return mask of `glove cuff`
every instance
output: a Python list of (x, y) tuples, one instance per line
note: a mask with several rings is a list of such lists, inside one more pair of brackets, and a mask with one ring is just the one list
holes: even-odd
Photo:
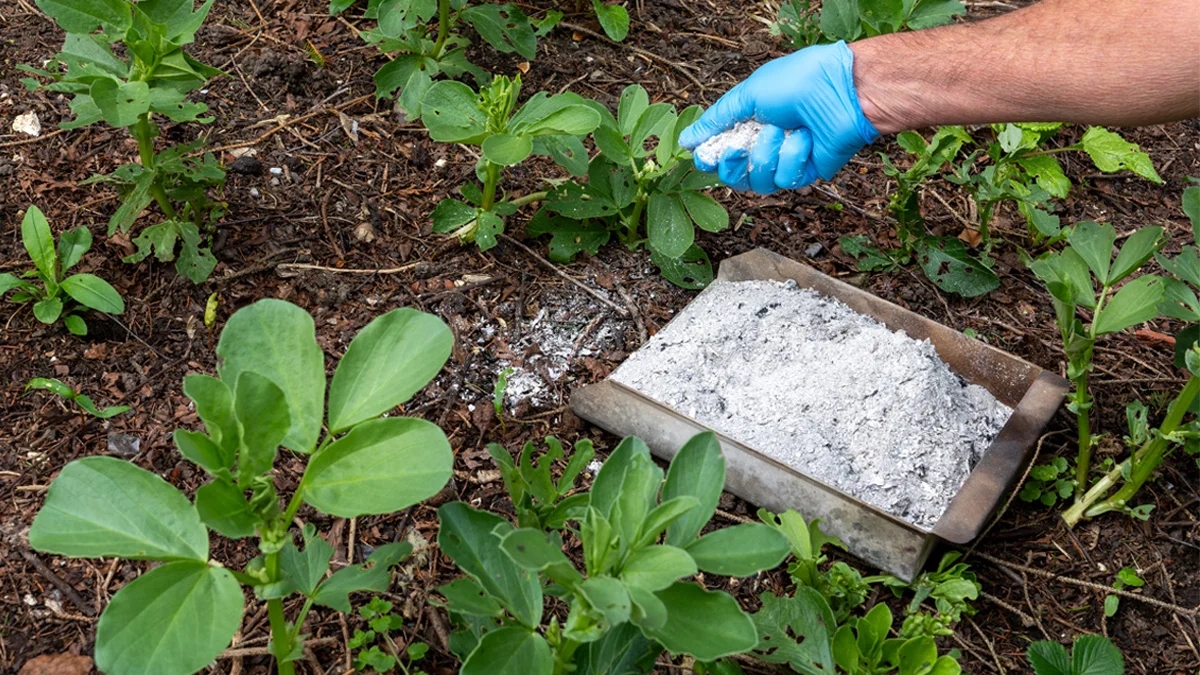
[(875, 127), (866, 117), (862, 109), (854, 83), (853, 67), (854, 55), (844, 40), (838, 42), (834, 45), (844, 65), (843, 71), (844, 85), (849, 94), (849, 103), (852, 107), (853, 114), (858, 131), (863, 140), (865, 145), (869, 145), (881, 136)]

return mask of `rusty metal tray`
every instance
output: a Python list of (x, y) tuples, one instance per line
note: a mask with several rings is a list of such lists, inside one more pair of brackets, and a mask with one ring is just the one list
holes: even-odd
[[(726, 489), (752, 503), (777, 512), (792, 508), (809, 520), (820, 518), (826, 531), (841, 538), (853, 555), (908, 582), (919, 574), (938, 541), (965, 544), (976, 538), (1024, 465), (1041, 432), (1062, 403), (1069, 384), (1064, 378), (778, 254), (759, 248), (721, 262), (718, 280), (793, 280), (800, 286), (815, 290), (916, 339), (928, 339), (951, 370), (970, 383), (982, 386), (1015, 410), (932, 530), (915, 526), (718, 433), (727, 464)], [(576, 414), (618, 436), (639, 436), (658, 456), (669, 460), (692, 435), (712, 429), (624, 385), (610, 379), (578, 389), (569, 403)]]

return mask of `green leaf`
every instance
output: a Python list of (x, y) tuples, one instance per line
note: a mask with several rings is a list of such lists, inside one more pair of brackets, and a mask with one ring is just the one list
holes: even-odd
[(208, 537), (204, 526), (192, 505), (183, 494), (158, 476), (123, 460), (110, 457), (88, 457), (70, 462), (50, 485), (45, 502), (35, 519), (29, 534), (30, 546), (37, 550), (74, 557), (112, 557), (159, 560), (191, 559), (206, 562), (208, 558)]
[(687, 552), (674, 546), (656, 545), (635, 550), (626, 562), (619, 575), (624, 584), (653, 592), (665, 589), (678, 579), (693, 576), (697, 571), (697, 564)]
[(378, 416), (407, 401), (439, 372), (449, 357), (453, 347), (453, 337), (447, 325), (434, 315), (407, 308), (399, 308), (373, 319), (353, 340), (339, 364), (332, 380), (329, 396), (329, 425), (332, 433), (339, 433), (355, 425)]
[(815, 588), (803, 586), (797, 588), (793, 597), (778, 597), (769, 592), (761, 595), (762, 608), (752, 617), (760, 637), (753, 656), (770, 663), (789, 663), (795, 671), (814, 673), (835, 672), (831, 644), (832, 633), (837, 624), (825, 598)]
[(123, 0), (36, 0), (37, 6), (57, 23), (65, 32), (86, 35), (100, 28), (107, 34), (115, 37), (124, 33), (132, 24), (130, 5)]
[(561, 549), (561, 544), (550, 535), (539, 530), (530, 528), (522, 528), (510, 532), (501, 539), (501, 548), (512, 560), (524, 569), (536, 571), (545, 571), (548, 577), (557, 583), (568, 588), (573, 588), (584, 580)]
[[(55, 287), (59, 278), (56, 264), (57, 258), (55, 251), (53, 237), (47, 220), (41, 210), (34, 206), (30, 206), (27, 210), (21, 224), (21, 234), (24, 247), (50, 289)], [(51, 320), (44, 323), (53, 323), (52, 318)]]
[(464, 675), (550, 675), (553, 671), (553, 660), (549, 646), (541, 636), (526, 628), (516, 627), (505, 627), (487, 633), (463, 664), (460, 673)]
[(200, 466), (209, 474), (216, 475), (232, 467), (235, 455), (225, 455), (220, 447), (203, 433), (177, 429), (172, 436), (177, 448), (183, 457)]
[(1071, 668), (1071, 675), (1123, 675), (1125, 668), (1124, 659), (1119, 649), (1107, 638), (1095, 635), (1083, 635), (1076, 639), (1072, 649)]
[(1098, 224), (1092, 221), (1085, 221), (1077, 224), (1068, 239), (1071, 246), (1087, 264), (1101, 284), (1108, 285), (1112, 253), (1116, 238), (1115, 228), (1108, 224)]
[(436, 591), (442, 594), (446, 599), (446, 604), (448, 611), (460, 614), (466, 614), (480, 616), (500, 616), (503, 610), (499, 604), (477, 583), (469, 577), (464, 577), (437, 588)]
[(655, 594), (667, 609), (667, 621), (661, 628), (643, 631), (673, 653), (687, 653), (700, 660), (708, 661), (750, 650), (758, 643), (758, 636), (752, 619), (740, 609), (736, 600), (726, 593), (706, 590), (694, 583), (678, 582)]
[(92, 244), (92, 234), (86, 226), (79, 226), (64, 233), (60, 236), (57, 249), (60, 272), (64, 273), (79, 262), (83, 256), (90, 248)]
[(91, 98), (100, 111), (105, 122), (114, 127), (119, 128), (130, 126), (138, 121), (139, 116), (150, 110), (150, 90), (148, 85), (141, 81), (119, 82), (112, 79), (104, 78), (93, 81), (89, 93)]
[(1182, 209), (1191, 222), (1194, 241), (1200, 245), (1200, 186), (1193, 186), (1184, 190), (1182, 198)]
[(558, 165), (567, 170), (572, 176), (579, 177), (586, 176), (589, 162), (588, 151), (578, 137), (566, 135), (540, 136), (534, 140), (534, 154), (548, 156)]
[(398, 511), (430, 497), (439, 492), (449, 480), (454, 456), (442, 429), (431, 423), (417, 418), (395, 417), (363, 422), (312, 458), (304, 478), (303, 499), (323, 513), (349, 518), (369, 514), (380, 514)]
[(237, 379), (234, 407), (236, 416), (242, 427), (242, 441), (238, 455), (238, 486), (248, 489), (253, 479), (270, 471), (273, 466), (278, 448), (291, 425), (287, 401), (283, 391), (269, 379), (252, 371), (245, 371)]
[(667, 530), (666, 544), (682, 548), (694, 541), (704, 526), (712, 517), (718, 504), (725, 480), (725, 461), (718, 441), (711, 431), (694, 436), (683, 446), (671, 461), (662, 490), (663, 502), (679, 497), (688, 496), (698, 499), (698, 505), (670, 525)]
[(633, 133), (634, 128), (641, 116), (649, 106), (649, 96), (645, 89), (639, 84), (634, 84), (626, 87), (622, 92), (619, 99), (617, 119), (621, 136), (628, 136)]
[(623, 624), (608, 631), (597, 641), (583, 644), (576, 653), (574, 664), (577, 669), (574, 675), (642, 675), (653, 671), (656, 659), (662, 653), (662, 648), (642, 634), (638, 627), (632, 624)]
[(175, 224), (179, 228), (180, 238), (180, 250), (175, 265), (177, 273), (187, 278), (198, 285), (208, 279), (215, 267), (217, 262), (210, 249), (201, 247), (201, 238), (197, 226), (189, 221), (182, 221)]
[(1172, 260), (1160, 254), (1157, 259), (1161, 266), (1169, 273), (1191, 284), (1195, 287), (1200, 288), (1200, 252), (1194, 246), (1184, 246), (1178, 256)]
[(586, 252), (593, 256), (598, 254), (600, 248), (610, 240), (611, 232), (605, 224), (585, 220), (581, 221), (560, 216), (542, 208), (534, 216), (526, 226), (526, 234), (532, 238), (548, 234), (552, 235), (548, 250), (550, 261), (564, 264), (570, 262), (581, 252)]
[(660, 136), (674, 129), (674, 123), (676, 119), (674, 107), (667, 103), (659, 103), (651, 105), (642, 113), (630, 134), (629, 144), (635, 157), (644, 157), (651, 153), (645, 147), (647, 140), (653, 136)]
[(422, 102), (422, 120), (429, 132), (431, 139), (440, 142), (480, 144), (486, 135), (487, 115), (479, 109), (479, 96), (471, 88), (460, 82), (445, 80), (436, 83), (428, 90)]
[(654, 543), (669, 525), (690, 511), (698, 505), (698, 500), (690, 496), (683, 496), (665, 500), (651, 510), (639, 527), (634, 549)]
[(467, 7), (461, 11), (461, 17), (473, 26), (483, 39), (500, 52), (505, 53), (516, 52), (525, 59), (532, 60), (536, 57), (536, 38), (533, 27), (523, 12), (513, 4), (481, 4)]
[(494, 134), (483, 140), (482, 151), (484, 158), (493, 163), (502, 166), (509, 166), (518, 164), (528, 158), (533, 150), (533, 141), (530, 135)]
[(631, 615), (632, 607), (629, 595), (625, 587), (619, 580), (606, 576), (596, 576), (583, 581), (578, 588), (579, 595), (584, 598), (592, 610), (603, 616), (610, 626), (618, 625), (629, 621)]
[(922, 241), (917, 244), (918, 260), (927, 277), (942, 290), (968, 297), (975, 297), (989, 292), (999, 287), (999, 279), (995, 272), (969, 254), (964, 243), (957, 238), (943, 237), (936, 239)]
[(497, 244), (496, 236), (504, 231), (504, 222), (502, 218), (494, 212), (490, 211), (481, 211), (478, 216), (476, 233), (475, 231), (474, 239), (480, 250), (487, 250), (496, 246)]
[(306, 529), (304, 533), (304, 549), (301, 553), (290, 539), (280, 553), (280, 567), (285, 576), (299, 593), (308, 597), (312, 596), (329, 568), (329, 563), (334, 553), (333, 547), (324, 539), (315, 533), (315, 529), (310, 531)]
[(1057, 643), (1048, 641), (1040, 641), (1032, 644), (1027, 651), (1027, 656), (1034, 670), (1037, 675), (1073, 675), (1070, 657), (1065, 647)]
[(63, 280), (61, 286), (63, 290), (75, 300), (86, 307), (109, 314), (121, 314), (124, 310), (124, 303), (119, 293), (107, 282), (93, 274), (75, 274)]
[(649, 198), (647, 214), (647, 227), (649, 246), (655, 251), (669, 258), (677, 258), (685, 254), (694, 242), (694, 230), (683, 203), (677, 195), (654, 193)]
[(256, 528), (257, 519), (245, 497), (243, 491), (232, 483), (219, 479), (200, 487), (197, 491), (195, 501), (196, 509), (202, 521), (210, 528), (231, 539), (236, 539), (253, 536)]
[(439, 508), (439, 522), (438, 545), (460, 568), (526, 627), (533, 628), (540, 624), (542, 613), (542, 590), (537, 575), (519, 566), (502, 550), (500, 537), (514, 529), (506, 520), (490, 513), (473, 509), (461, 502), (452, 502)]
[(1118, 332), (1135, 325), (1149, 321), (1158, 316), (1158, 304), (1163, 298), (1164, 288), (1162, 278), (1150, 275), (1146, 275), (1137, 278), (1124, 285), (1101, 310), (1094, 320), (1093, 327), (1096, 336)]
[(897, 653), (898, 659), (899, 671), (905, 675), (928, 672), (937, 660), (937, 647), (932, 637), (920, 636), (906, 641), (901, 645)]
[(679, 197), (696, 226), (703, 230), (711, 232), (718, 232), (728, 228), (729, 224), (729, 216), (725, 208), (710, 196), (700, 193), (688, 191), (680, 193)]
[(325, 383), (324, 356), (315, 339), (315, 325), (307, 312), (288, 302), (274, 299), (263, 299), (235, 312), (223, 329), (216, 351), (220, 360), (218, 370), (221, 380), (235, 383), (242, 372), (251, 371), (268, 378), (283, 391), (288, 402), (291, 426), (282, 444), (299, 453), (310, 453), (315, 448), (321, 428), (324, 408)]
[(433, 232), (443, 234), (452, 232), (465, 225), (476, 218), (479, 211), (476, 207), (467, 204), (458, 200), (448, 198), (441, 200), (430, 216), (433, 226)]
[(1138, 269), (1147, 261), (1167, 242), (1162, 237), (1164, 230), (1160, 227), (1147, 227), (1138, 230), (1128, 237), (1122, 246), (1111, 268), (1108, 281), (1109, 285), (1115, 285)]
[(609, 5), (600, 0), (592, 0), (592, 4), (600, 24), (607, 36), (617, 42), (623, 41), (627, 36), (630, 28), (630, 17), (626, 9), (618, 4)]
[(1109, 173), (1127, 169), (1155, 183), (1164, 183), (1155, 170), (1148, 154), (1141, 152), (1137, 145), (1126, 141), (1118, 134), (1099, 127), (1091, 127), (1084, 134), (1081, 141), (1084, 150), (1091, 158), (1098, 169)]
[(858, 0), (860, 12), (860, 17), (872, 30), (867, 33), (881, 34), (898, 32), (904, 22), (904, 0)]
[[(1049, 155), (1041, 155), (1017, 159), (1017, 163), (1031, 175), (1035, 177), (1037, 185), (1041, 187), (1056, 198), (1065, 199), (1069, 192), (1071, 184), (1057, 159)], [(950, 0), (956, 4), (956, 0)], [(924, 0), (930, 2), (935, 0)]]
[(350, 593), (362, 591), (384, 592), (390, 587), (391, 575), (390, 568), (412, 553), (412, 545), (405, 541), (382, 545), (370, 554), (366, 563), (344, 567), (336, 572), (318, 587), (313, 599), (316, 604), (329, 607), (346, 614), (352, 612), (348, 597)]
[[(183, 380), (183, 393), (195, 403), (197, 415), (205, 425), (210, 438), (220, 449), (220, 460), (215, 464), (214, 469), (227, 469), (232, 467), (240, 445), (241, 431), (233, 410), (233, 396), (224, 382), (210, 376), (197, 374), (185, 376)], [(189, 457), (193, 462), (200, 463), (195, 459)]]
[(912, 30), (918, 30), (950, 24), (954, 17), (966, 13), (966, 7), (957, 0), (920, 0), (907, 16), (907, 26)]
[(591, 490), (590, 506), (598, 511), (601, 516), (608, 518), (611, 514), (625, 480), (626, 471), (637, 455), (650, 459), (649, 448), (637, 437), (627, 437), (620, 442), (602, 465), (593, 482)]
[(1105, 597), (1103, 605), (1105, 617), (1112, 618), (1115, 615), (1119, 608), (1120, 597), (1116, 595), (1110, 595)]
[(844, 40), (850, 43), (862, 35), (862, 30), (858, 0), (842, 0), (822, 5), (819, 24), (822, 33), (833, 40)]
[(36, 318), (41, 322), (45, 324), (53, 324), (60, 317), (63, 307), (62, 301), (57, 298), (48, 298), (36, 302), (33, 307), (33, 312)]
[(678, 287), (691, 290), (700, 290), (706, 287), (714, 277), (711, 262), (706, 252), (697, 245), (693, 244), (681, 257), (671, 258), (651, 250), (651, 260), (658, 268), (663, 277)]
[(702, 571), (729, 576), (749, 576), (763, 570), (770, 569), (780, 564), (790, 551), (790, 545), (786, 536), (766, 524), (746, 523), (714, 531), (690, 543), (685, 549)]
[(74, 400), (77, 396), (75, 391), (71, 389), (68, 385), (56, 379), (50, 378), (33, 378), (26, 385), (25, 390), (47, 390), (67, 400)]
[(103, 612), (97, 624), (95, 659), (97, 670), (113, 675), (140, 675), (146, 673), (166, 675), (188, 675), (206, 667), (229, 645), (241, 622), (244, 601), (240, 585), (228, 570), (198, 561), (176, 561), (150, 570), (118, 591)]

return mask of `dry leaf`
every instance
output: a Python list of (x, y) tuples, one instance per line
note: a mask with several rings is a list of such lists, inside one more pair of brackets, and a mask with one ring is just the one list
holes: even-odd
[(78, 656), (64, 653), (55, 655), (42, 655), (27, 661), (19, 672), (19, 675), (86, 675), (92, 672), (93, 662), (91, 658), (86, 656)]

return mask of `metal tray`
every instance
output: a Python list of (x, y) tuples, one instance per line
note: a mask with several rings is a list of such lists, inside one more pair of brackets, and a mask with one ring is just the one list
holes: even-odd
[[(792, 280), (846, 305), (918, 340), (927, 338), (951, 369), (968, 382), (982, 386), (1015, 411), (932, 530), (915, 526), (717, 433), (727, 464), (726, 489), (754, 504), (779, 512), (792, 508), (809, 520), (820, 518), (826, 531), (841, 538), (853, 555), (908, 582), (918, 575), (939, 539), (961, 545), (973, 541), (1021, 470), (1043, 429), (1060, 406), (1069, 385), (1065, 379), (1014, 356), (773, 252), (757, 249), (722, 261), (717, 279), (728, 281), (757, 280)], [(669, 460), (692, 435), (712, 429), (612, 379), (578, 389), (570, 399), (574, 413), (616, 435), (641, 437), (656, 455)]]

